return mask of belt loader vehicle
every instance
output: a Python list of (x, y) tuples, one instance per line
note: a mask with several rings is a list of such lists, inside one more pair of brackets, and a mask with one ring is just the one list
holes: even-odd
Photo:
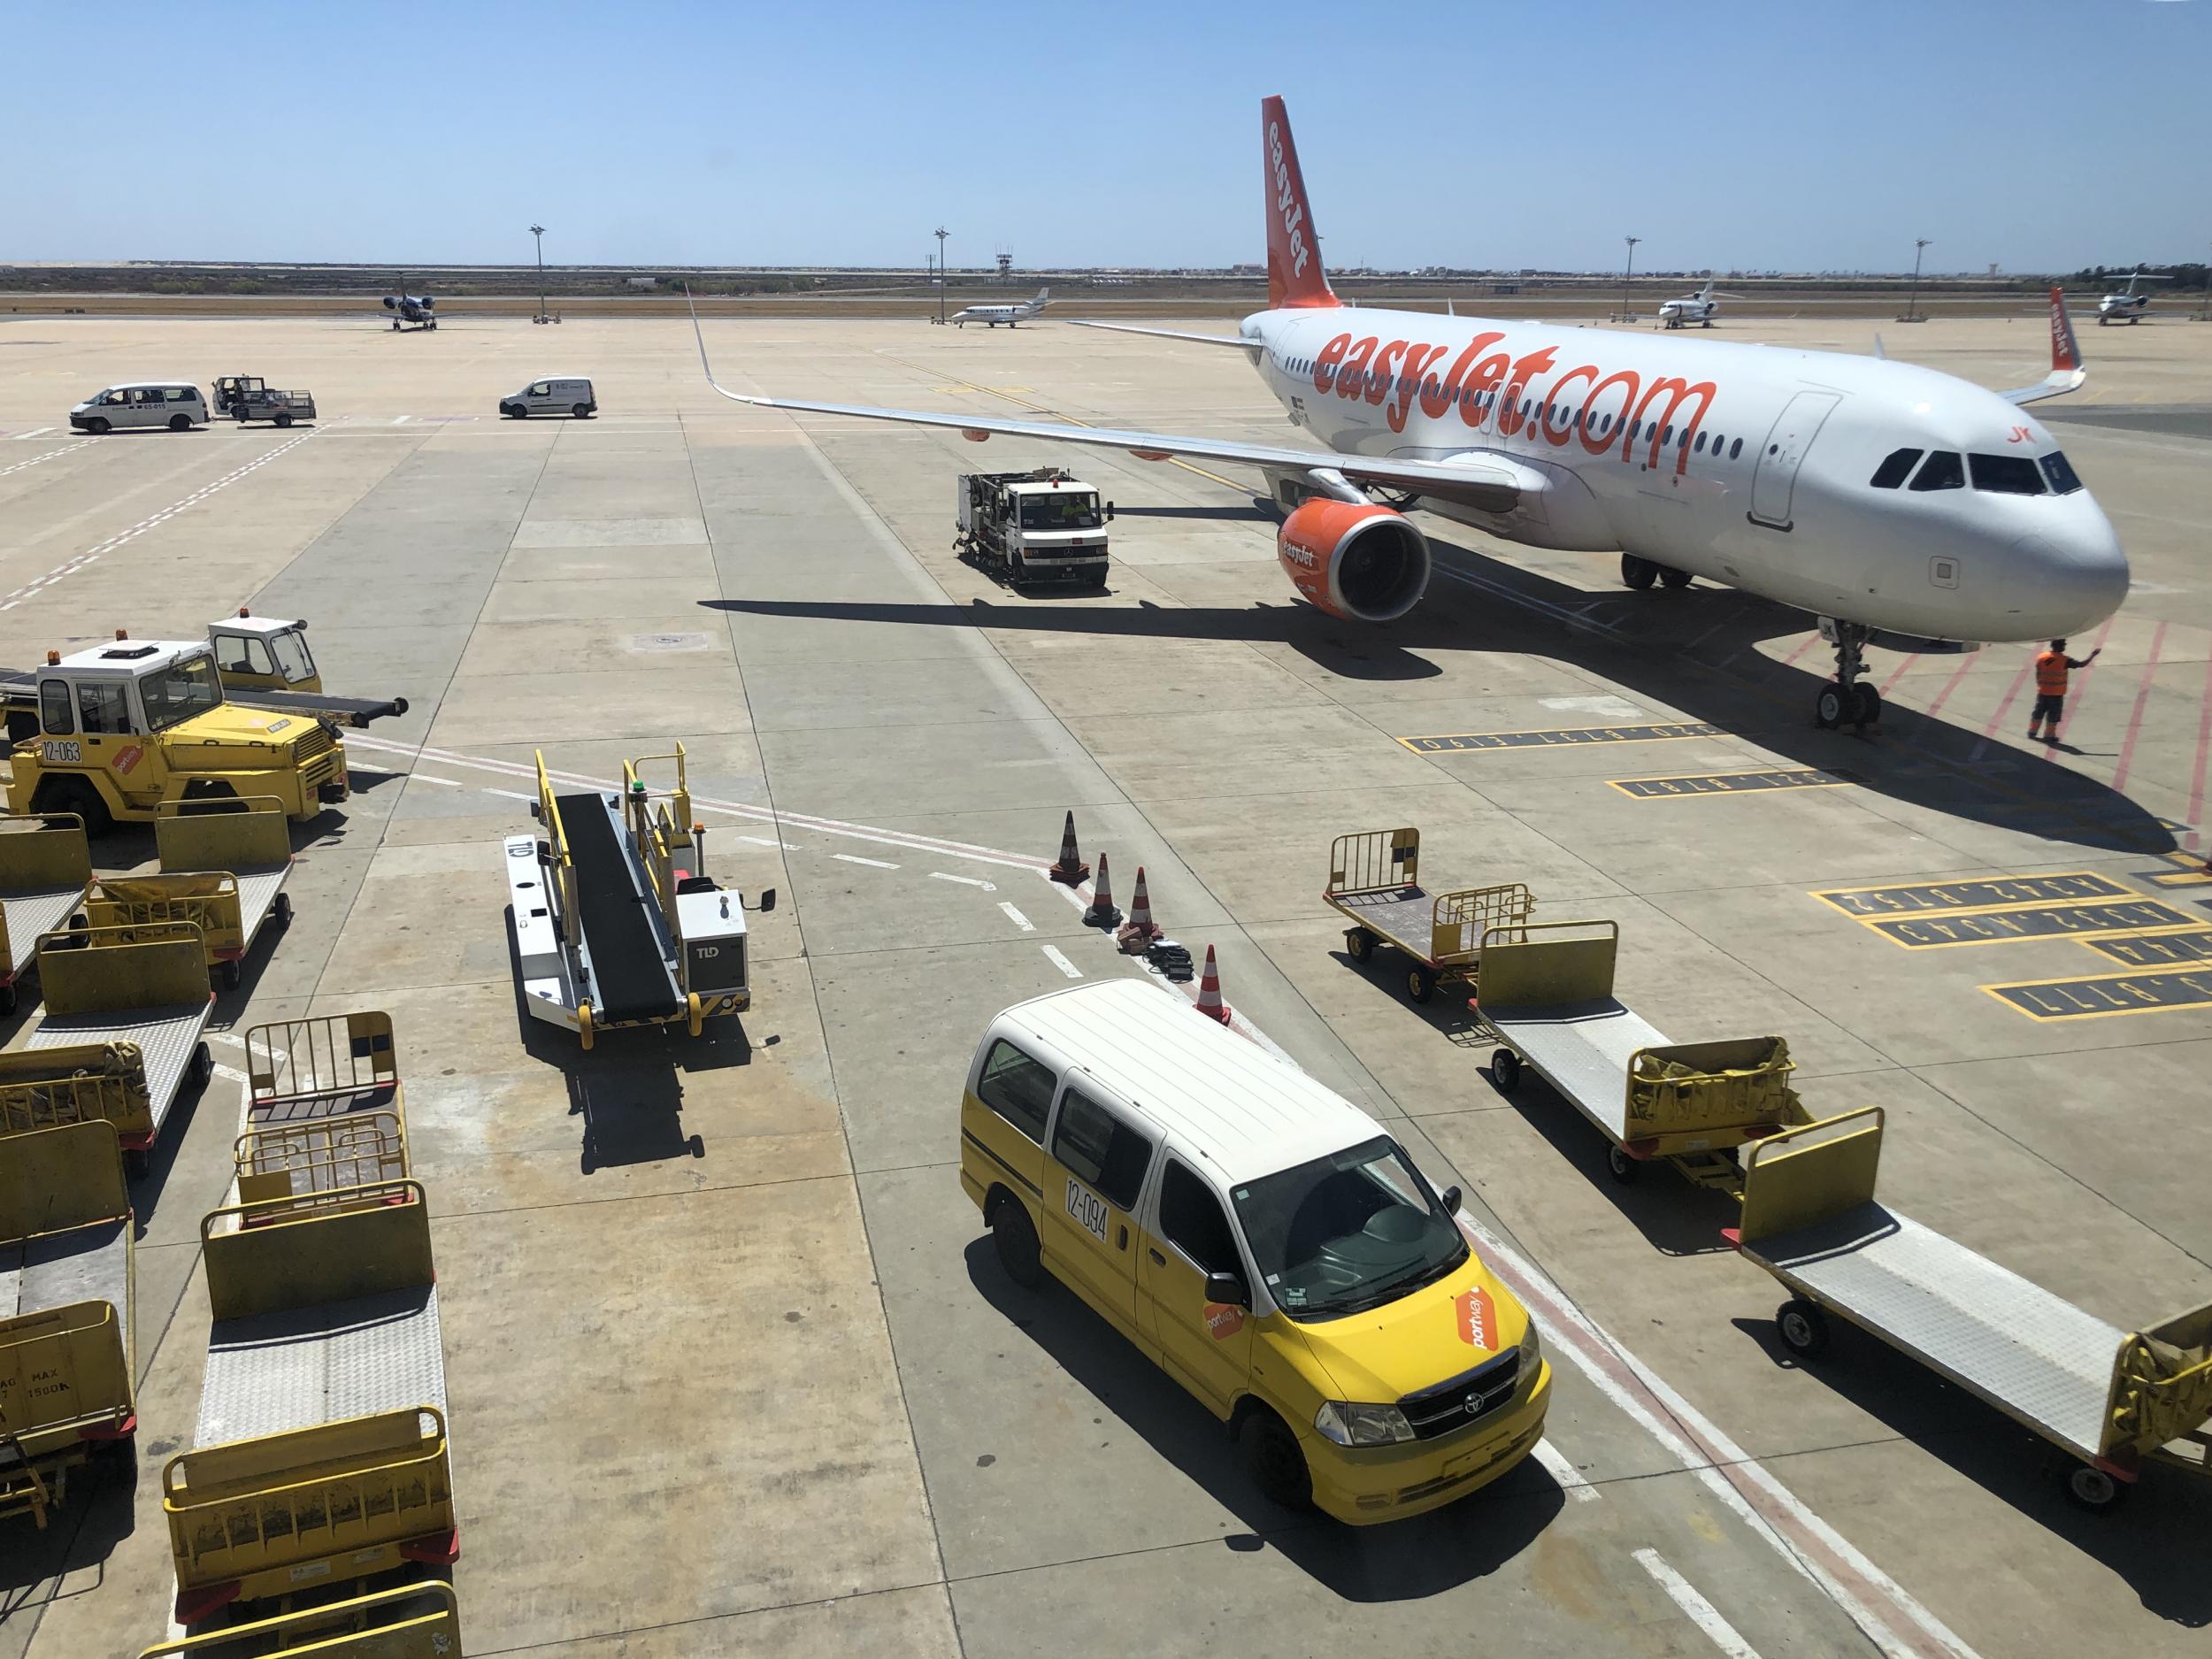
[(1646, 1161), (1663, 1157), (1695, 1184), (1732, 1193), (1740, 1187), (1740, 1148), (1809, 1120), (1788, 1079), (1794, 1067), (1785, 1041), (1776, 1035), (1675, 1045), (1613, 995), (1619, 926), (1601, 920), (1523, 924), (1485, 931), (1474, 957), (1479, 994), (1471, 1006), (1484, 1030), (1501, 1044), (1493, 1056), (1493, 1077), (1502, 1093), (1514, 1093), (1525, 1070), (1534, 1071), (1608, 1138), (1608, 1166), (1617, 1181), (1632, 1181)]
[(134, 1170), (144, 1168), (173, 1107), (186, 1086), (203, 1087), (212, 1073), (212, 1057), (203, 1037), (212, 1002), (200, 930), (188, 923), (164, 922), (127, 928), (96, 928), (44, 935), (37, 956), (45, 1006), (24, 1048), (0, 1055), (0, 1147), (8, 1137), (54, 1125), (103, 1118), (111, 1123)]
[(163, 802), (157, 811), (156, 831), (159, 870), (156, 873), (99, 877), (84, 898), (87, 918), (95, 928), (127, 928), (166, 922), (187, 922), (199, 929), (211, 969), (227, 990), (241, 984), (243, 961), (265, 921), (288, 927), (292, 914), (291, 899), (280, 890), (292, 868), (289, 827), (280, 803), (271, 798), (234, 800)]
[[(95, 838), (121, 819), (150, 820), (167, 801), (257, 795), (274, 796), (288, 817), (303, 822), (349, 793), (345, 755), (334, 725), (313, 712), (281, 713), (248, 708), (227, 699), (212, 649), (206, 642), (136, 641), (121, 638), (69, 656), (50, 650), (43, 670), (9, 677), (8, 701), (34, 703), (36, 732), (13, 744), (8, 810), (19, 817), (73, 812)], [(12, 710), (11, 731), (20, 729)]]
[[(681, 743), (672, 754), (626, 762), (619, 795), (581, 792), (557, 795), (541, 755), (537, 759), (538, 798), (532, 810), (546, 831), (543, 841), (525, 834), (504, 842), (523, 1003), (533, 1017), (576, 1030), (588, 1050), (601, 1030), (682, 1021), (695, 1038), (706, 1018), (749, 1008), (745, 911), (741, 893), (720, 887), (703, 872), (704, 827), (694, 821)], [(638, 768), (659, 761), (674, 762), (673, 788), (656, 794), (639, 775)], [(772, 911), (776, 894), (770, 888), (760, 896), (760, 911)]]
[(1440, 984), (1472, 982), (1475, 961), (1486, 928), (1525, 924), (1536, 903), (1524, 884), (1509, 884), (1434, 894), (1419, 884), (1420, 833), (1415, 827), (1339, 835), (1333, 843), (1324, 901), (1354, 924), (1345, 933), (1348, 953), (1357, 962), (1369, 962), (1378, 944), (1387, 942), (1410, 961), (1403, 980), (1408, 998), (1417, 1004), (1427, 1002)]
[(35, 963), (37, 941), (42, 935), (63, 928), (83, 905), (93, 878), (83, 826), (73, 815), (58, 814), (49, 819), (0, 819), (0, 1015), (13, 1013), (19, 1004), (19, 982)]
[(406, 714), (409, 705), (406, 698), (358, 698), (326, 693), (307, 638), (305, 619), (257, 617), (242, 606), (236, 614), (209, 625), (208, 642), (215, 653), (226, 696), (242, 707), (320, 716), (360, 728), (376, 719)]
[(2122, 1331), (1880, 1202), (1875, 1189), (1886, 1115), (1870, 1106), (1762, 1140), (1745, 1156), (1741, 1222), (1724, 1236), (1792, 1292), (1776, 1316), (1781, 1340), (1801, 1360), (1816, 1360), (1827, 1348), (1832, 1315), (1867, 1331), (2057, 1447), (2073, 1460), (2064, 1479), (2070, 1497), (2089, 1510), (2109, 1509), (2151, 1463), (2212, 1475), (2212, 1303), (2133, 1332)]
[(133, 1222), (113, 1127), (92, 1119), (51, 1126), (0, 1140), (0, 1517), (28, 1511), (40, 1528), (65, 1495), (67, 1473), (96, 1449), (128, 1445), (135, 1430)]
[(1102, 526), (1115, 516), (1110, 502), (1102, 509), (1096, 489), (1056, 467), (1042, 467), (1027, 472), (962, 474), (957, 478), (957, 550), (1018, 588), (1033, 580), (1064, 580), (1104, 586), (1110, 567), (1108, 535)]
[(238, 1204), (211, 1212), (201, 1223), (203, 1262), (212, 1316), (195, 1443), (164, 1464), (160, 1483), (177, 1583), (174, 1618), (188, 1629), (227, 1607), (371, 1578), (412, 1563), (442, 1568), (458, 1559), (458, 1543), (446, 1428), (443, 1356), (426, 1194), (411, 1179)]

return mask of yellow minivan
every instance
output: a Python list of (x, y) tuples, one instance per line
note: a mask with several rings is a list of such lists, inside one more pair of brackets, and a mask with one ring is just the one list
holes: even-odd
[(995, 1018), (972, 1059), (962, 1107), (961, 1181), (989, 1226), (1001, 1265), (1025, 1287), (1057, 1278), (1232, 1427), (1251, 1477), (1271, 1500), (1359, 1525), (1412, 1516), (1456, 1500), (1503, 1474), (1533, 1448), (1541, 1432), (1551, 1381), (1533, 1324), (1470, 1247), (1455, 1187), (1438, 1194), (1392, 1136), (1350, 1102), (1151, 982), (1130, 979), (1087, 983), (1010, 1007)]

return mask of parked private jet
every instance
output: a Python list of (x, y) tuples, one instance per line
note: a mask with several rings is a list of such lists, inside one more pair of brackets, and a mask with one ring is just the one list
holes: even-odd
[(2101, 326), (2116, 320), (2133, 324), (2147, 312), (2149, 295), (2137, 292), (2139, 283), (2170, 280), (2165, 276), (2139, 271), (2131, 274), (2125, 288), (2122, 291), (2103, 296), (2098, 303), (2098, 321)]
[(1736, 297), (1732, 296), (1717, 296), (1713, 280), (1709, 280), (1701, 288), (1690, 296), (1663, 302), (1659, 308), (1659, 316), (1664, 327), (1674, 330), (1697, 322), (1706, 328), (1712, 327), (1712, 319), (1718, 311), (1718, 299)]
[(1044, 288), (1031, 300), (1016, 304), (980, 304), (965, 307), (948, 319), (956, 326), (971, 321), (983, 323), (994, 327), (1002, 324), (1014, 328), (1019, 321), (1032, 319), (1049, 303), (1049, 288)]
[(1286, 515), (1277, 534), (1279, 561), (1298, 594), (1333, 616), (1386, 625), (1418, 604), (1432, 573), (1429, 540), (1412, 518), (1376, 498), (1386, 492), (1503, 539), (1549, 549), (1617, 553), (1629, 587), (1683, 586), (1697, 576), (1814, 612), (1836, 650), (1837, 673), (1816, 695), (1816, 723), (1864, 726), (1879, 718), (1880, 697), (1863, 677), (1867, 646), (1932, 652), (2086, 632), (2120, 606), (2129, 567), (2111, 526), (2050, 434), (2020, 406), (2078, 388), (2087, 377), (2060, 291), (2050, 295), (2050, 372), (2034, 384), (2001, 394), (1931, 369), (1878, 357), (1341, 305), (1327, 281), (1284, 103), (1270, 96), (1262, 110), (1270, 303), (1230, 337), (1101, 323), (1087, 325), (1240, 350), (1320, 449), (853, 404), (716, 390), (739, 403), (805, 413), (873, 419), (956, 430), (977, 442), (995, 435), (1124, 449), (1148, 461), (1179, 457), (1256, 468)]
[(426, 294), (418, 296), (405, 294), (403, 275), (400, 293), (396, 296), (385, 296), (382, 301), (385, 310), (392, 313), (391, 328), (399, 331), (403, 323), (434, 331), (438, 325), (434, 311), (435, 302), (434, 297)]

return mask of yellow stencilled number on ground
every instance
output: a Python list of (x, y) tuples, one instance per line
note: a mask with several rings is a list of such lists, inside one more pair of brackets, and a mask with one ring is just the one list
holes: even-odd
[(1068, 1213), (1080, 1225), (1102, 1242), (1106, 1240), (1108, 1208), (1103, 1201), (1071, 1178), (1066, 1183), (1066, 1206)]

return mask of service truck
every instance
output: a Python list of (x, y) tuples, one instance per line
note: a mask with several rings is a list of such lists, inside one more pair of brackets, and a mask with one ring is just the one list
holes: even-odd
[(241, 423), (260, 420), (270, 421), (280, 427), (288, 427), (296, 420), (313, 420), (317, 412), (311, 393), (304, 390), (284, 390), (268, 387), (260, 377), (236, 375), (219, 377), (213, 383), (215, 409)]
[[(6, 676), (8, 701), (32, 700), (36, 727), (12, 745), (8, 809), (19, 817), (73, 812), (96, 838), (120, 819), (152, 820), (165, 801), (273, 795), (291, 819), (303, 821), (349, 795), (346, 758), (335, 723), (311, 711), (288, 712), (247, 708), (227, 698), (212, 648), (204, 641), (132, 641), (119, 635), (114, 642), (63, 656), (51, 650), (42, 670)], [(12, 708), (11, 736), (22, 730)]]
[(1048, 466), (1020, 472), (969, 473), (957, 477), (957, 551), (1017, 588), (1032, 581), (1068, 581), (1103, 587), (1109, 569), (1109, 537), (1103, 525), (1115, 516), (1113, 503), (1102, 504), (1096, 489), (1059, 468)]

